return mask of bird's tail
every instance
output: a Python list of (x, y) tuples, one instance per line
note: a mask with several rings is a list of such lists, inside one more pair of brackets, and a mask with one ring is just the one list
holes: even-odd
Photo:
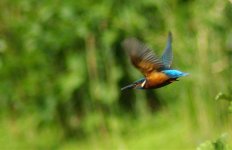
[(188, 73), (183, 73), (182, 77), (183, 76), (186, 76), (190, 74)]
[(126, 86), (122, 88), (121, 87), (121, 91), (128, 89), (131, 89), (135, 87), (135, 84), (131, 84)]

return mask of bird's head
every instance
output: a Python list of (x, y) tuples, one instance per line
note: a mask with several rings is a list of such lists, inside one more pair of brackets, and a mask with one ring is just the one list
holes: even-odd
[(144, 78), (143, 78), (139, 80), (134, 82), (135, 83), (133, 83), (122, 88), (121, 89), (121, 90), (130, 89), (144, 89), (145, 83), (146, 83), (146, 79)]
[(134, 85), (134, 89), (144, 89), (145, 83), (146, 83), (146, 79), (143, 78), (133, 83)]

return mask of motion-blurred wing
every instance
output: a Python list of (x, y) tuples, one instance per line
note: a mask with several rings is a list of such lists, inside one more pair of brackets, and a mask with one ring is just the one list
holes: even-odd
[(162, 62), (159, 58), (155, 56), (153, 52), (143, 44), (136, 39), (134, 38), (129, 38), (131, 39), (126, 39), (122, 44), (123, 48), (127, 51), (130, 57), (132, 64), (137, 68), (146, 76), (148, 76), (151, 72), (156, 71), (160, 71), (164, 66)]
[(170, 68), (170, 67), (172, 63), (173, 58), (172, 49), (172, 36), (171, 32), (169, 32), (167, 40), (166, 47), (164, 51), (161, 60), (162, 58), (162, 63), (166, 66), (164, 67)]

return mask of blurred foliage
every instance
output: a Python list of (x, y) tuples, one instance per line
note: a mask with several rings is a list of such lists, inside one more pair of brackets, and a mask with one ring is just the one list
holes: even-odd
[(219, 92), (216, 97), (215, 99), (218, 100), (224, 100), (229, 101), (229, 105), (228, 108), (231, 113), (232, 113), (232, 96), (228, 94), (225, 94), (221, 92)]
[[(189, 0), (163, 1), (155, 0), (133, 1), (98, 1), (70, 0), (66, 1), (54, 0), (41, 1), (31, 0), (0, 0), (0, 9), (0, 118), (2, 123), (0, 130), (0, 142), (3, 148), (8, 149), (16, 148), (47, 149), (76, 149), (77, 144), (83, 149), (155, 149), (164, 149), (168, 147), (174, 149), (186, 148), (191, 149), (197, 146), (199, 141), (210, 139), (222, 132), (232, 133), (231, 122), (231, 115), (227, 113), (228, 103), (214, 101), (215, 94), (219, 92), (232, 93), (232, 6), (231, 1), (209, 0)], [(142, 76), (130, 63), (120, 45), (122, 40), (131, 36), (139, 38), (153, 48), (160, 55), (165, 44), (168, 31), (173, 31), (174, 67), (191, 74), (178, 82), (161, 89), (149, 91), (140, 91), (132, 90), (121, 93), (120, 87), (137, 79)], [(183, 135), (176, 137), (180, 131)], [(167, 139), (169, 144), (163, 142)]]
[(224, 134), (223, 135), (214, 141), (208, 141), (200, 145), (197, 149), (198, 150), (227, 150), (228, 148), (228, 147), (225, 143), (226, 137), (229, 135)]

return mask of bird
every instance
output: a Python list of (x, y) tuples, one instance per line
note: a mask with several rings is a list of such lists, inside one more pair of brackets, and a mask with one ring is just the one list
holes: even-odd
[(126, 39), (122, 42), (122, 46), (123, 48), (128, 54), (130, 58), (131, 62), (144, 76), (144, 77), (122, 88), (121, 87), (121, 91), (128, 89), (155, 89), (160, 88), (169, 84), (173, 83), (174, 81), (178, 81), (178, 78), (188, 75), (189, 74), (175, 69), (172, 69), (171, 66), (173, 58), (172, 45), (172, 34), (169, 30), (167, 39), (166, 46), (161, 57), (162, 58), (157, 57), (153, 51), (144, 44), (135, 38), (130, 38)]

